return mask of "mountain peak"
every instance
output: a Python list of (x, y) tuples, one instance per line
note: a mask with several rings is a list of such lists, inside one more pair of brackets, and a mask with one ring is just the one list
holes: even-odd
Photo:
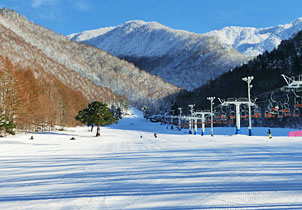
[(266, 51), (270, 51), (277, 47), (281, 42), (282, 40), (286, 40), (290, 38), (302, 29), (302, 18), (299, 18), (287, 24), (286, 24), (263, 28), (244, 27), (230, 26), (223, 28), (220, 30), (216, 30), (206, 33), (216, 37), (220, 42), (231, 45), (240, 52), (245, 55), (250, 56), (256, 56), (263, 53)]
[(298, 18), (291, 23), (294, 25), (301, 24), (302, 22), (302, 17), (300, 17)]
[(141, 20), (130, 20), (132, 21), (127, 21), (127, 22), (116, 27), (125, 28), (127, 32), (128, 29), (131, 32), (136, 29), (141, 29), (149, 31), (150, 30), (159, 30), (164, 29), (168, 31), (174, 30), (170, 28), (159, 23), (155, 21), (146, 22)]
[(15, 17), (23, 19), (26, 19), (25, 16), (22, 15), (15, 11), (11, 9), (8, 9), (4, 7), (0, 9), (0, 14), (5, 16), (8, 17)]
[[(71, 40), (76, 40), (97, 47), (106, 51), (113, 55), (126, 60), (145, 70), (154, 75), (160, 76), (163, 80), (185, 89), (190, 90), (198, 87), (209, 79), (213, 79), (215, 75), (234, 67), (239, 63), (247, 60), (249, 58), (242, 55), (227, 45), (219, 43), (214, 37), (181, 30), (176, 30), (163, 25), (155, 21), (147, 22), (140, 20), (132, 20), (115, 27), (110, 31), (98, 36), (92, 37), (89, 39), (84, 39), (85, 34), (89, 34), (86, 32), (80, 33), (79, 37), (70, 36)], [(215, 65), (209, 64), (210, 58), (215, 58)], [(82, 39), (78, 39), (81, 35)]]

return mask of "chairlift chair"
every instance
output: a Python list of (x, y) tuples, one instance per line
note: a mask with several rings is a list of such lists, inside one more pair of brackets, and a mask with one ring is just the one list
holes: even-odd
[(257, 107), (253, 109), (252, 114), (253, 112), (252, 117), (255, 118), (261, 118), (261, 111), (260, 107)]
[(236, 118), (234, 107), (235, 106), (230, 106), (230, 111), (229, 118), (233, 120)]
[(273, 97), (273, 93), (275, 92), (272, 92), (270, 98), (271, 113), (272, 114), (278, 114), (279, 108), (279, 106), (278, 101), (274, 100)]
[(219, 112), (215, 111), (214, 113), (214, 117), (215, 119), (219, 119), (220, 117), (220, 116)]
[(295, 108), (293, 113), (293, 117), (299, 117), (300, 116), (299, 112), (299, 108)]
[(275, 117), (274, 114), (271, 113), (271, 109), (270, 104), (265, 110), (265, 116), (263, 117), (268, 118), (274, 118)]
[(271, 113), (274, 114), (276, 114), (278, 112), (279, 108), (279, 106), (273, 106), (271, 109)]
[(302, 97), (297, 97), (296, 95), (295, 100), (295, 107), (297, 108), (301, 108), (302, 106)]
[(291, 115), (290, 109), (288, 104), (284, 104), (282, 111), (285, 117), (290, 117)]
[(234, 111), (231, 111), (230, 115), (230, 119), (235, 119), (236, 118), (235, 113)]
[(290, 117), (291, 115), (291, 114), (288, 102), (289, 102), (289, 97), (287, 94), (287, 101), (283, 103), (283, 107), (282, 112), (283, 112), (285, 117)]
[(278, 113), (277, 118), (283, 118), (284, 115), (283, 114), (282, 110), (279, 110)]
[(241, 118), (244, 119), (248, 118), (248, 114), (246, 110), (244, 108), (241, 112)]

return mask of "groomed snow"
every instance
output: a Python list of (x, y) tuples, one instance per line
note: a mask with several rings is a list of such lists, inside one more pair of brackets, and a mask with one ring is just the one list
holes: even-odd
[[(228, 135), (234, 133), (234, 128), (214, 128), (214, 137), (209, 136), (209, 129), (206, 136), (194, 135), (189, 135), (183, 132), (169, 130), (157, 123), (146, 122), (136, 110), (133, 115), (121, 120), (119, 124), (101, 129), (101, 137), (97, 138), (86, 127), (70, 128), (65, 131), (34, 134), (34, 140), (28, 140), (32, 134), (18, 135), (0, 139), (0, 159), (1, 163), (0, 172), (1, 189), (0, 194), (0, 209), (52, 209), (64, 210), (77, 209), (115, 209), (153, 210), (216, 209), (302, 209), (302, 138), (291, 138), (287, 137), (289, 129), (272, 129), (273, 139), (269, 140), (266, 133), (267, 128), (259, 128), (254, 130), (256, 136), (251, 137), (244, 135)], [(154, 138), (153, 132), (157, 132), (159, 138)], [(77, 139), (74, 141), (69, 140), (73, 135)], [(243, 128), (243, 133), (248, 129)]]

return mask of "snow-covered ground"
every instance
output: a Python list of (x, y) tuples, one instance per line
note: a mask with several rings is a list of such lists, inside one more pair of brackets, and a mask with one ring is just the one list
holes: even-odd
[[(287, 137), (289, 129), (272, 129), (273, 139), (267, 139), (267, 128), (259, 128), (254, 130), (256, 136), (251, 137), (244, 135), (230, 135), (236, 130), (232, 128), (214, 128), (214, 137), (209, 136), (209, 129), (206, 136), (190, 135), (183, 132), (169, 130), (157, 123), (146, 122), (138, 112), (122, 120), (119, 124), (101, 129), (101, 137), (97, 138), (89, 132), (87, 127), (70, 128), (66, 131), (34, 134), (34, 140), (28, 140), (32, 134), (18, 135), (0, 139), (0, 209), (16, 209), (20, 210), (37, 209), (58, 209), (62, 210), (77, 209), (115, 209), (153, 210), (216, 209), (302, 209), (302, 138), (291, 138)], [(153, 132), (158, 133), (158, 138), (154, 138)], [(74, 141), (69, 140), (73, 135), (77, 139)], [(248, 131), (244, 127), (243, 132)]]

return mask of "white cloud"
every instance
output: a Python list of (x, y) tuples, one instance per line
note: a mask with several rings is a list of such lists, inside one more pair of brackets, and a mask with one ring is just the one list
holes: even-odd
[(75, 8), (82, 11), (87, 11), (91, 9), (90, 5), (85, 2), (81, 1), (79, 1), (75, 3)]
[(58, 3), (59, 0), (32, 0), (32, 7), (36, 8), (42, 6), (52, 6)]
[(50, 20), (55, 21), (60, 19), (58, 18), (59, 16), (57, 11), (52, 10), (50, 11), (46, 11), (40, 12), (37, 14), (40, 19), (46, 20)]

